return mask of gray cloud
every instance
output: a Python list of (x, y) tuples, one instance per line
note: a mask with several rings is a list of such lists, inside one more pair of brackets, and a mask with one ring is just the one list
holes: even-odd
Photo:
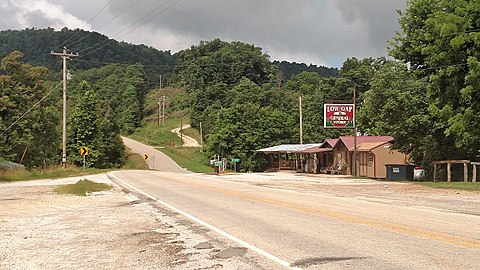
[[(386, 55), (386, 41), (390, 40), (398, 26), (396, 10), (405, 8), (405, 0), (245, 0), (241, 1), (229, 0), (183, 0), (166, 10), (164, 10), (178, 0), (143, 0), (132, 6), (135, 1), (125, 0), (115, 0), (99, 16), (89, 23), (91, 29), (96, 30), (112, 37), (134, 43), (143, 43), (165, 50), (179, 51), (197, 43), (201, 40), (210, 40), (216, 38), (227, 40), (239, 40), (260, 46), (275, 59), (338, 66), (348, 57), (376, 57)], [(84, 1), (62, 0), (23, 0), (22, 2), (48, 2), (62, 6), (66, 13), (79, 19), (76, 23), (86, 22), (108, 2), (91, 1), (87, 6)], [(44, 27), (51, 23), (53, 27), (59, 24), (58, 17), (37, 12), (26, 17), (30, 27)], [(8, 17), (15, 21), (2, 7), (0, 18)], [(1, 28), (15, 28), (15, 24), (9, 27), (1, 18), (0, 23)], [(140, 23), (144, 23), (134, 30), (126, 27), (133, 24), (137, 27)], [(154, 12), (155, 17), (143, 17), (150, 12)], [(106, 23), (123, 12), (120, 16), (101, 28)], [(73, 18), (62, 22), (73, 24)], [(17, 20), (17, 26), (26, 27)]]

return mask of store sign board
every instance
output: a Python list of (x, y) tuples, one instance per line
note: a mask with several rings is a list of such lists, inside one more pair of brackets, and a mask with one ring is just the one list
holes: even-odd
[(354, 128), (355, 108), (354, 104), (324, 104), (324, 128)]

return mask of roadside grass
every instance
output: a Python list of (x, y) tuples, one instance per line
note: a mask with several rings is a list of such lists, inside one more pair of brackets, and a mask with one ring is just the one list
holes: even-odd
[(480, 182), (413, 182), (413, 183), (424, 186), (440, 189), (454, 189), (465, 190), (476, 191), (480, 191)]
[[(0, 170), (0, 182), (24, 181), (42, 179), (55, 179), (68, 177), (89, 175), (103, 173), (113, 170), (118, 168), (105, 169), (87, 168), (85, 169), (71, 165), (68, 165), (65, 169), (60, 166), (55, 166), (50, 168), (44, 169), (16, 170)], [(137, 154), (126, 148), (125, 155), (126, 161), (125, 165), (118, 169), (135, 169), (141, 170), (145, 169), (145, 163), (141, 155)]]
[(125, 169), (142, 170), (146, 168), (145, 162), (143, 158), (140, 154), (135, 153), (128, 148), (126, 148), (125, 155), (126, 161), (125, 165), (121, 167), (121, 169)]
[(190, 171), (200, 173), (213, 173), (215, 170), (204, 162), (208, 159), (204, 153), (200, 152), (200, 148), (194, 148), (188, 147), (178, 148), (180, 147), (174, 148), (168, 147), (166, 148), (159, 148), (156, 150), (160, 150), (182, 167)]
[(155, 122), (146, 123), (145, 125), (136, 129), (135, 133), (134, 133), (128, 137), (148, 145), (162, 147), (174, 145), (180, 145), (180, 138), (175, 134), (171, 130), (180, 126), (180, 118), (173, 118), (169, 119), (165, 119), (165, 126), (159, 125)]
[(94, 192), (104, 191), (112, 189), (112, 187), (106, 184), (102, 183), (98, 183), (91, 181), (87, 179), (84, 179), (79, 181), (74, 184), (62, 185), (55, 188), (54, 191), (59, 194), (71, 194), (79, 196), (87, 196), (89, 193)]
[(0, 171), (0, 182), (24, 181), (40, 179), (53, 179), (70, 177), (75, 176), (79, 176), (88, 175), (101, 173), (109, 171), (108, 169), (102, 169), (88, 168), (84, 169), (73, 166), (68, 166), (65, 169), (59, 166), (43, 169), (19, 170), (4, 170)]

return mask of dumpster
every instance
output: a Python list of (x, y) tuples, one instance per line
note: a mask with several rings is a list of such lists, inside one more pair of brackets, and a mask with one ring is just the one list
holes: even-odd
[(409, 164), (386, 164), (387, 180), (407, 180), (411, 181), (414, 180), (414, 167), (416, 166)]

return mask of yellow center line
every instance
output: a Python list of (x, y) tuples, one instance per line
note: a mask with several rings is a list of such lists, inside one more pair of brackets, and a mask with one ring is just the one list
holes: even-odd
[[(412, 227), (391, 223), (383, 222), (368, 218), (356, 216), (310, 206), (257, 196), (235, 191), (225, 189), (203, 184), (181, 181), (181, 182), (201, 189), (232, 196), (247, 200), (261, 202), (273, 205), (321, 216), (332, 218), (357, 224), (365, 225), (376, 228), (389, 230), (398, 233), (420, 237), (470, 248), (476, 249), (480, 249), (480, 241), (478, 240), (461, 237)], [(171, 179), (167, 179), (173, 181), (179, 181)]]

